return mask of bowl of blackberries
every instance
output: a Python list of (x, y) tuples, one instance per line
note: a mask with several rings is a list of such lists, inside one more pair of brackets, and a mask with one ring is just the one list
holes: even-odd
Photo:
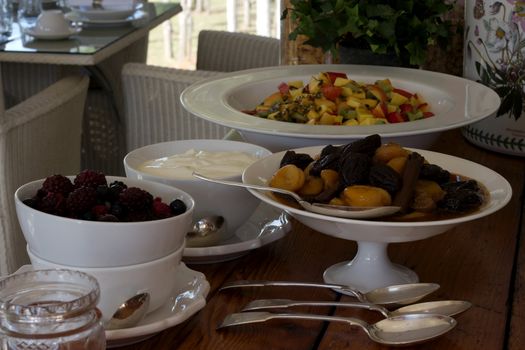
[(143, 263), (164, 257), (176, 251), (183, 245), (185, 236), (191, 229), (194, 201), (190, 195), (180, 189), (159, 183), (123, 177), (107, 176), (102, 173), (87, 169), (73, 176), (55, 174), (43, 179), (30, 182), (18, 188), (15, 194), (16, 211), (22, 231), (30, 249), (40, 257), (55, 263), (80, 267), (109, 267), (124, 266)]

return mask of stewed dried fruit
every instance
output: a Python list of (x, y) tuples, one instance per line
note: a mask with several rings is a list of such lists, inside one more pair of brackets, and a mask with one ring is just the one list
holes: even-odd
[(157, 220), (179, 215), (187, 210), (186, 206), (182, 200), (176, 199), (168, 204), (163, 202), (161, 198), (154, 198), (148, 191), (135, 187), (129, 187), (121, 181), (114, 181), (108, 185), (107, 180), (104, 174), (90, 170), (84, 170), (75, 177), (73, 181), (62, 175), (53, 175), (44, 180), (42, 187), (38, 190), (34, 196), (23, 201), (27, 205), (33, 208), (50, 214), (72, 218), (94, 221), (115, 222), (127, 222)]
[[(399, 214), (394, 215), (391, 220), (431, 220), (460, 215), (478, 209), (484, 202), (487, 194), (476, 180), (463, 178), (460, 174), (453, 174), (437, 165), (428, 163), (419, 153), (411, 151), (397, 144), (390, 143), (382, 145), (378, 135), (372, 135), (362, 140), (342, 146), (329, 145), (323, 148), (318, 156), (302, 155), (292, 151), (286, 152), (280, 167), (269, 182), (270, 186), (292, 190), (309, 202), (326, 203), (337, 205), (360, 206), (375, 206), (396, 205), (402, 208)], [(312, 159), (309, 164), (303, 164), (308, 159)], [(299, 158), (303, 162), (295, 162)]]

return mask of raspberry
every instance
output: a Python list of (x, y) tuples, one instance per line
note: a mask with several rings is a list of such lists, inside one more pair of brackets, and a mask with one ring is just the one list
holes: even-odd
[(64, 214), (66, 207), (66, 200), (64, 196), (60, 193), (48, 192), (45, 197), (44, 197), (39, 201), (38, 206), (39, 210), (47, 213), (56, 215), (60, 215)]
[(126, 209), (130, 212), (144, 212), (149, 211), (152, 207), (153, 200), (153, 196), (148, 192), (139, 188), (135, 187), (129, 187), (121, 192), (119, 195), (119, 201), (125, 209)]
[(89, 211), (96, 203), (96, 190), (91, 187), (80, 187), (71, 192), (67, 199), (66, 204), (67, 209), (72, 216), (77, 216), (84, 213)]
[(42, 189), (48, 192), (60, 193), (66, 197), (74, 188), (73, 184), (70, 179), (62, 175), (57, 174), (46, 178), (42, 185)]
[(155, 216), (156, 217), (161, 219), (171, 217), (172, 213), (170, 208), (167, 204), (162, 202), (160, 198), (156, 198), (153, 203), (153, 212)]
[(86, 169), (81, 172), (75, 177), (74, 182), (76, 188), (85, 187), (89, 187), (96, 188), (100, 185), (107, 185), (107, 181), (104, 174), (92, 170)]
[(97, 218), (101, 217), (107, 214), (108, 212), (108, 207), (102, 204), (98, 204), (100, 205), (96, 205), (93, 207), (91, 209), (92, 214)]

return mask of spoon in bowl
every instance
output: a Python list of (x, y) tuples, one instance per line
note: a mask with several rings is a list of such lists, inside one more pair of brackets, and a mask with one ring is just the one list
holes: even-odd
[(379, 312), (386, 318), (409, 314), (421, 313), (430, 314), (434, 314), (452, 316), (462, 313), (471, 307), (471, 303), (459, 300), (450, 300), (434, 301), (414, 304), (402, 307), (391, 311), (382, 306), (370, 303), (329, 301), (301, 301), (286, 299), (260, 299), (252, 301), (245, 306), (242, 311), (249, 311), (276, 308), (285, 308), (297, 306), (328, 306), (347, 307), (365, 309)]
[(107, 330), (120, 329), (132, 327), (142, 320), (148, 311), (150, 300), (150, 294), (146, 292), (147, 293), (140, 293), (130, 298), (120, 305), (112, 317), (108, 322), (105, 327)]
[(289, 314), (283, 313), (255, 312), (246, 312), (244, 313), (236, 313), (228, 315), (218, 328), (222, 328), (231, 326), (251, 323), (264, 322), (273, 319), (299, 319), (342, 322), (352, 326), (359, 326), (366, 332), (370, 339), (378, 343), (388, 345), (406, 345), (420, 343), (435, 338), (444, 334), (456, 326), (457, 322), (452, 318), (448, 316), (431, 314), (409, 314), (386, 318), (374, 324), (369, 324), (360, 319), (347, 317), (308, 314), (294, 313)]
[(333, 205), (321, 203), (311, 203), (303, 199), (297, 194), (295, 192), (273, 187), (250, 184), (239, 182), (215, 179), (211, 178), (205, 176), (194, 172), (192, 175), (197, 178), (207, 181), (227, 185), (234, 186), (278, 193), (285, 195), (293, 199), (307, 211), (330, 216), (355, 219), (367, 219), (387, 216), (396, 213), (402, 208), (398, 206), (362, 207), (357, 207)]
[(346, 285), (318, 283), (285, 281), (261, 281), (239, 280), (238, 281), (228, 282), (223, 285), (220, 290), (239, 287), (281, 286), (312, 287), (329, 288), (341, 293), (347, 294), (356, 298), (361, 302), (386, 305), (393, 304), (411, 304), (421, 299), (427, 295), (437, 290), (440, 286), (434, 283), (416, 283), (396, 285), (378, 288), (372, 290), (365, 293)]

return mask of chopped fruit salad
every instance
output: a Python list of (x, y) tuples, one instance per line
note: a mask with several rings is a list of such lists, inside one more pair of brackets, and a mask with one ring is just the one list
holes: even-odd
[(295, 81), (283, 82), (278, 86), (278, 90), (269, 96), (253, 110), (243, 112), (271, 120), (318, 125), (370, 125), (398, 123), (418, 120), (434, 116), (429, 106), (420, 94), (407, 91), (394, 87), (389, 79), (379, 80), (372, 84), (357, 82), (349, 78), (345, 73), (331, 72), (322, 72), (312, 78), (308, 84), (304, 85), (303, 81)]

